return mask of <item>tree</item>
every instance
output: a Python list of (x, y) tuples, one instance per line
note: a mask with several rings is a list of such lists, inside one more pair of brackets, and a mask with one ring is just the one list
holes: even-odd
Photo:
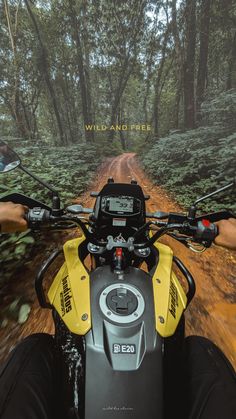
[[(99, 144), (103, 141), (113, 150), (129, 149), (147, 139), (155, 141), (172, 129), (180, 127), (193, 128), (197, 118), (198, 125), (206, 122), (206, 116), (199, 120), (200, 108), (205, 112), (204, 101), (216, 96), (227, 89), (233, 89), (236, 85), (236, 9), (234, 0), (214, 1), (174, 0), (170, 1), (138, 0), (108, 0), (65, 0), (4, 0), (0, 5), (2, 20), (0, 31), (1, 64), (0, 101), (1, 114), (0, 123), (3, 132), (10, 132), (26, 139), (37, 139), (59, 145), (89, 141)], [(103, 124), (108, 127), (112, 125), (151, 124), (151, 131), (142, 132), (109, 130), (103, 132), (85, 129), (85, 125), (98, 126)]]
[(176, 87), (175, 102), (173, 124), (175, 128), (179, 128), (179, 114), (180, 102), (182, 93), (183, 85), (183, 64), (184, 60), (183, 53), (183, 49), (181, 43), (180, 35), (180, 31), (177, 19), (176, 0), (172, 0), (172, 29), (174, 41), (175, 51), (175, 59), (176, 67), (175, 65), (176, 73)]
[(203, 102), (207, 79), (207, 66), (208, 54), (209, 36), (210, 16), (211, 0), (201, 0), (201, 7), (200, 30), (200, 47), (199, 58), (197, 79), (196, 96), (196, 116), (199, 121), (200, 118), (200, 110), (202, 102)]
[[(25, 35), (22, 40), (20, 34), (22, 22), (25, 22), (25, 14), (20, 1), (16, 1), (14, 5), (6, 0), (4, 0), (4, 8), (6, 20), (6, 25), (7, 30), (2, 33), (3, 41), (2, 45), (3, 57), (2, 75), (4, 81), (1, 87), (1, 96), (12, 117), (15, 121), (17, 134), (21, 137), (28, 139), (33, 138), (37, 133), (36, 111), (38, 106), (39, 97), (41, 88), (41, 80), (37, 72), (34, 72), (31, 66), (26, 62), (23, 67), (24, 58), (29, 52), (30, 48), (29, 45), (30, 39)], [(27, 86), (27, 93), (26, 95), (23, 87)], [(24, 46), (24, 57), (21, 53)], [(7, 32), (9, 40), (5, 37)], [(33, 77), (30, 77), (30, 70)], [(34, 83), (33, 79), (38, 82)]]
[(58, 107), (57, 100), (52, 81), (51, 80), (50, 69), (48, 59), (48, 53), (45, 45), (41, 36), (38, 24), (29, 4), (28, 0), (24, 0), (26, 6), (34, 27), (37, 36), (40, 54), (39, 66), (41, 73), (45, 80), (51, 99), (57, 123), (61, 145), (66, 143), (67, 141), (64, 134), (63, 127)]
[[(109, 125), (114, 127), (117, 123), (120, 103), (130, 77), (135, 70), (135, 66), (137, 63), (137, 57), (140, 49), (142, 36), (142, 28), (144, 28), (146, 0), (132, 1), (128, 3), (123, 0), (119, 2), (113, 0), (107, 4), (102, 4), (103, 8), (101, 8), (101, 4), (97, 5), (96, 14), (97, 24), (96, 28), (100, 33), (101, 38), (98, 49), (101, 55), (105, 57), (106, 67), (106, 73), (108, 80), (108, 85), (110, 89), (110, 106)], [(109, 130), (109, 139), (113, 141), (115, 134), (115, 130)]]
[(236, 88), (236, 28), (234, 31), (234, 34), (232, 42), (231, 52), (229, 62), (228, 74), (227, 83), (227, 90), (231, 89), (232, 88)]
[(158, 65), (155, 83), (154, 86), (155, 96), (154, 94), (153, 113), (152, 121), (154, 124), (154, 137), (158, 139), (159, 133), (159, 106), (161, 91), (161, 83), (163, 75), (166, 58), (167, 43), (168, 41), (170, 30), (170, 26), (169, 23), (164, 34), (162, 47), (160, 61)]
[[(92, 125), (94, 123), (93, 119), (91, 97), (90, 70), (90, 66), (86, 38), (88, 35), (86, 30), (86, 32), (82, 30), (82, 22), (85, 22), (87, 17), (86, 3), (84, 1), (82, 4), (82, 8), (77, 9), (75, 0), (70, 0), (67, 5), (71, 23), (72, 32), (71, 32), (73, 41), (74, 41), (76, 46), (77, 60), (78, 70), (80, 81), (80, 85), (82, 105), (83, 114), (84, 126)], [(94, 132), (85, 128), (85, 137), (88, 141), (94, 139)]]
[(195, 124), (195, 94), (194, 90), (195, 74), (195, 60), (196, 38), (196, 0), (186, 0), (186, 7), (185, 11), (186, 17), (186, 55), (184, 65), (184, 120), (185, 128), (190, 129), (194, 128)]

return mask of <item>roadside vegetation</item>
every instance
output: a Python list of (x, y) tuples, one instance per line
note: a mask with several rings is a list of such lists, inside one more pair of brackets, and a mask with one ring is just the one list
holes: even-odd
[[(29, 145), (14, 148), (22, 159), (22, 163), (25, 167), (56, 188), (59, 192), (62, 203), (65, 206), (70, 204), (74, 198), (75, 198), (88, 188), (97, 167), (100, 163), (101, 159), (95, 147), (83, 144), (79, 146), (61, 147), (44, 146), (40, 147)], [(1, 263), (1, 277), (0, 281), (3, 282), (12, 276), (17, 268), (29, 257), (32, 247), (36, 245), (35, 240), (30, 231), (13, 235), (4, 235), (0, 243)], [(0, 196), (16, 191), (32, 197), (50, 205), (50, 191), (49, 191), (20, 170), (17, 169), (6, 174), (1, 174), (0, 183)]]
[[(183, 132), (176, 131), (155, 141), (148, 151), (143, 149), (140, 154), (140, 159), (146, 172), (150, 175), (154, 183), (165, 187), (175, 198), (182, 205), (187, 207), (197, 198), (231, 182), (236, 178), (236, 167), (235, 163), (236, 151), (236, 122), (235, 118), (236, 110), (236, 90), (232, 89), (219, 95), (217, 98), (203, 103), (201, 125), (197, 128)], [(236, 211), (236, 193), (232, 191), (228, 191), (201, 204), (201, 208), (205, 210), (217, 210), (227, 208)]]

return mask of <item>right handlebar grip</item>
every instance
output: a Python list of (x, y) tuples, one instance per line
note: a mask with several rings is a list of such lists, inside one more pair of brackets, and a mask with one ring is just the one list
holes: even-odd
[(210, 221), (206, 219), (202, 219), (201, 221), (198, 221), (197, 225), (197, 229), (195, 237), (198, 241), (203, 242), (206, 244), (206, 247), (210, 247), (215, 238), (218, 234), (218, 228), (215, 224), (211, 223), (210, 222)]

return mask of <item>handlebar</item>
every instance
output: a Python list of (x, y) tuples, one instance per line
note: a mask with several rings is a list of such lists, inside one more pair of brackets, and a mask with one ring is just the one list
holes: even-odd
[[(186, 245), (187, 245), (189, 240), (202, 245), (205, 247), (210, 247), (218, 233), (218, 229), (216, 225), (212, 223), (206, 218), (192, 220), (188, 220), (185, 214), (163, 213), (160, 211), (154, 215), (160, 215), (160, 219), (167, 218), (168, 215), (168, 221), (149, 221), (136, 231), (130, 240), (126, 243), (117, 241), (98, 241), (86, 226), (85, 221), (83, 221), (76, 215), (63, 214), (60, 216), (53, 216), (49, 210), (40, 207), (36, 207), (30, 210), (26, 216), (29, 228), (33, 230), (41, 230), (46, 228), (55, 229), (63, 229), (79, 226), (83, 232), (87, 240), (96, 245), (106, 247), (108, 251), (115, 247), (126, 247), (130, 250), (149, 247), (163, 235), (167, 234)], [(138, 242), (138, 237), (150, 228), (152, 224), (160, 228), (153, 234), (153, 236), (142, 243)], [(171, 220), (175, 221), (179, 222), (170, 222)], [(88, 224), (90, 222), (86, 220)]]
[[(57, 216), (53, 216), (50, 211), (47, 210), (40, 207), (36, 207), (29, 210), (25, 217), (28, 224), (28, 227), (34, 231), (38, 231), (47, 228), (53, 229), (52, 226), (60, 227), (59, 228), (64, 230), (64, 229), (76, 227), (78, 225), (82, 230), (86, 237), (86, 238), (90, 238), (91, 235), (83, 222), (79, 218), (72, 215), (68, 216), (64, 214)], [(68, 225), (68, 222), (72, 223), (72, 225)]]

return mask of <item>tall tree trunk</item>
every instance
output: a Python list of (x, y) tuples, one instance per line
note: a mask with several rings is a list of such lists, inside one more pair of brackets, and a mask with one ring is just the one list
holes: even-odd
[[(110, 126), (118, 124), (117, 123), (118, 114), (120, 102), (126, 86), (133, 69), (133, 65), (129, 65), (128, 57), (125, 61), (124, 65), (120, 73), (119, 81), (118, 82), (114, 96), (110, 118)], [(115, 131), (110, 129), (109, 134), (109, 140), (113, 140), (115, 135)]]
[(64, 121), (67, 122), (63, 125), (66, 126), (66, 127), (68, 134), (67, 136), (69, 140), (69, 144), (74, 142), (74, 135), (72, 127), (73, 125), (73, 121), (71, 121), (71, 115), (73, 110), (73, 106), (72, 102), (73, 98), (71, 98), (69, 88), (68, 90), (67, 75), (65, 71), (59, 73), (56, 81), (57, 83), (60, 87), (62, 92), (63, 102), (63, 113)]
[(173, 122), (174, 128), (178, 128), (179, 126), (179, 111), (180, 105), (181, 95), (183, 84), (183, 50), (182, 50), (177, 21), (177, 19), (176, 0), (172, 0), (172, 29), (175, 45), (175, 55), (176, 67), (175, 65), (176, 73), (176, 84), (175, 101), (175, 105), (173, 118)]
[(57, 123), (60, 139), (60, 144), (62, 145), (66, 143), (67, 142), (64, 134), (63, 127), (57, 103), (56, 97), (51, 79), (50, 75), (49, 66), (47, 55), (47, 51), (45, 46), (42, 40), (38, 25), (37, 23), (34, 15), (29, 4), (28, 0), (24, 0), (26, 6), (31, 19), (35, 29), (36, 34), (38, 39), (41, 55), (41, 63), (40, 67), (48, 89), (51, 99)]
[(196, 95), (196, 117), (199, 122), (200, 116), (201, 105), (204, 99), (204, 96), (207, 78), (207, 68), (208, 54), (209, 36), (210, 16), (211, 4), (211, 0), (202, 0), (201, 7), (201, 11), (200, 34), (200, 46), (199, 59), (197, 80)]
[(194, 75), (195, 71), (195, 59), (196, 37), (196, 0), (186, 0), (186, 40), (187, 46), (186, 57), (184, 65), (184, 118), (185, 128), (189, 129), (193, 129), (195, 126), (195, 98), (194, 85), (195, 79)]
[(232, 42), (231, 54), (229, 62), (228, 76), (227, 81), (227, 90), (231, 89), (232, 88), (236, 88), (236, 29), (234, 29), (234, 36)]
[(87, 27), (87, 14), (89, 13), (87, 9), (87, 1), (83, 1), (82, 4), (82, 8), (83, 16), (82, 14), (83, 27), (83, 31), (84, 35), (83, 36), (84, 64), (85, 76), (87, 88), (87, 89), (88, 111), (90, 120), (94, 123), (95, 123), (94, 107), (92, 91), (92, 87), (90, 75), (90, 67), (89, 46), (89, 30)]
[[(126, 146), (126, 139), (124, 134), (122, 130), (119, 130), (119, 133), (122, 147), (124, 151), (125, 151), (127, 147)], [(122, 108), (123, 104), (120, 104), (120, 106), (118, 112), (118, 122), (119, 126), (120, 124), (121, 126), (124, 121), (123, 120), (123, 115)], [(126, 130), (126, 135), (127, 137), (128, 133)]]
[[(70, 0), (68, 3), (70, 17), (72, 25), (72, 37), (74, 41), (76, 46), (77, 56), (77, 60), (80, 83), (81, 97), (83, 114), (84, 126), (89, 125), (93, 125), (93, 116), (91, 106), (91, 99), (89, 78), (88, 73), (89, 69), (86, 67), (86, 63), (84, 58), (83, 47), (81, 37), (80, 23), (76, 11), (76, 4), (74, 0)], [(86, 141), (94, 140), (94, 130), (89, 130), (85, 128), (85, 135)]]
[(120, 130), (119, 133), (122, 146), (122, 147), (125, 152), (126, 148), (126, 139), (122, 130)]
[(152, 120), (154, 124), (154, 137), (158, 139), (159, 133), (159, 107), (161, 92), (161, 82), (166, 56), (166, 49), (169, 35), (169, 31), (170, 27), (168, 26), (165, 33), (162, 48), (162, 55), (159, 67), (157, 71), (157, 75), (155, 83), (155, 93), (153, 107), (153, 113)]
[(178, 129), (180, 124), (179, 119), (180, 107), (182, 95), (182, 82), (180, 85), (180, 80), (178, 80), (176, 88), (175, 97), (175, 105), (173, 119), (173, 127), (174, 129)]
[[(133, 15), (131, 19), (132, 25), (131, 24), (132, 30), (126, 40), (126, 43), (130, 45), (125, 50), (120, 58), (120, 66), (118, 79), (115, 87), (112, 92), (112, 97), (113, 97), (111, 109), (110, 120), (110, 125), (115, 125), (117, 122), (119, 105), (126, 87), (129, 79), (133, 71), (134, 66), (137, 55), (137, 40), (139, 36), (140, 30), (140, 26), (143, 19), (144, 14), (145, 2), (144, 0), (136, 1), (137, 7), (133, 11)], [(108, 138), (112, 141), (114, 139), (115, 131), (111, 129), (108, 134)], [(119, 14), (115, 6), (120, 2), (113, 0), (114, 13), (117, 14), (119, 20)], [(120, 48), (117, 46), (118, 50)]]
[(23, 138), (30, 138), (31, 134), (25, 117), (24, 106), (22, 108), (23, 99), (20, 90), (20, 71), (17, 53), (17, 40), (18, 18), (18, 14), (19, 10), (20, 2), (16, 5), (15, 20), (14, 25), (13, 23), (10, 14), (8, 1), (4, 0), (4, 6), (7, 23), (8, 31), (12, 50), (14, 71), (13, 76), (14, 80), (13, 87), (13, 93), (10, 98), (11, 106), (11, 113), (15, 122), (17, 131), (19, 135)]
[(148, 76), (146, 82), (146, 87), (144, 95), (143, 106), (144, 120), (146, 124), (148, 120), (148, 112), (147, 107), (148, 99), (150, 92), (150, 88), (151, 82), (150, 78), (150, 74), (148, 71)]

